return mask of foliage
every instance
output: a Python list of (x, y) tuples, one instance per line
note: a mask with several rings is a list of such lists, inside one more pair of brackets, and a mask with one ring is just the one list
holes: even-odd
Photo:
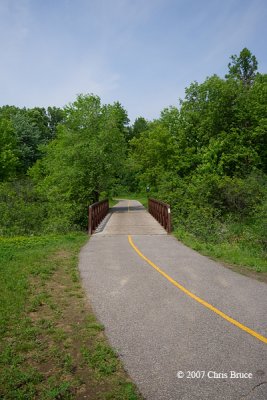
[(36, 192), (31, 181), (25, 178), (24, 180), (17, 180), (10, 182), (4, 182), (0, 183), (0, 213), (1, 217), (0, 226), (0, 235), (6, 235), (10, 236), (19, 235), (35, 234), (43, 230), (43, 225), (46, 215), (46, 205), (41, 197)]
[(114, 188), (119, 180), (124, 163), (126, 147), (124, 128), (128, 121), (126, 112), (118, 102), (112, 105), (101, 105), (100, 98), (93, 95), (79, 95), (74, 103), (64, 108), (64, 123), (59, 124), (57, 137), (47, 145), (44, 151), (45, 157), (37, 162), (30, 172), (38, 188), (38, 192), (47, 199), (48, 207), (48, 217), (46, 224), (48, 230), (68, 229), (79, 226), (85, 228), (87, 223), (87, 208), (89, 204), (99, 200), (102, 192), (109, 194)]
[(14, 129), (11, 120), (11, 116), (18, 110), (14, 107), (5, 106), (0, 109), (0, 181), (6, 180), (12, 178), (16, 175), (16, 170), (19, 163), (19, 160), (17, 152), (17, 145), (18, 147), (17, 139), (14, 133)]
[(127, 127), (125, 131), (125, 136), (127, 143), (132, 139), (139, 136), (141, 132), (142, 132), (146, 130), (148, 126), (148, 122), (145, 118), (141, 117), (137, 117), (139, 118), (136, 118), (132, 126)]
[(22, 109), (12, 106), (4, 106), (0, 108), (0, 181), (4, 181), (20, 177), (25, 175), (27, 171), (42, 155), (40, 147), (48, 143), (56, 135), (56, 126), (62, 121), (63, 115), (63, 111), (55, 107), (49, 107), (47, 112), (44, 108), (36, 107), (32, 109)]
[(174, 228), (182, 228), (203, 242), (220, 243), (234, 240), (231, 232), (232, 221), (244, 227), (240, 234), (240, 240), (245, 240), (245, 232), (250, 232), (254, 244), (261, 247), (263, 257), (266, 250), (266, 239), (263, 235), (263, 224), (256, 216), (266, 210), (267, 196), (266, 172), (267, 164), (266, 152), (267, 146), (267, 75), (257, 73), (257, 60), (247, 49), (243, 49), (239, 56), (232, 56), (228, 75), (223, 79), (215, 75), (207, 78), (202, 84), (194, 82), (185, 90), (185, 99), (180, 101), (180, 108), (171, 107), (163, 111), (159, 120), (149, 123), (146, 129), (141, 134), (130, 141), (129, 158), (140, 189), (147, 185), (151, 187), (153, 195), (171, 204)]
[(231, 56), (232, 63), (228, 63), (229, 73), (226, 77), (229, 78), (233, 77), (235, 79), (241, 81), (244, 86), (251, 86), (255, 78), (257, 69), (258, 63), (255, 56), (246, 48), (241, 51), (239, 56), (235, 55)]

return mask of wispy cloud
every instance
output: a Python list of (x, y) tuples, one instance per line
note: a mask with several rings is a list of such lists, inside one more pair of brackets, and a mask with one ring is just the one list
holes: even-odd
[(0, 61), (0, 104), (16, 104), (20, 106), (49, 105), (63, 105), (73, 100), (78, 92), (93, 92), (100, 95), (104, 102), (120, 101), (127, 108), (132, 119), (138, 114), (154, 119), (166, 105), (178, 104), (178, 98), (183, 96), (184, 88), (194, 80), (202, 81), (205, 77), (214, 73), (225, 75), (230, 54), (238, 53), (246, 45), (261, 61), (261, 70), (267, 70), (267, 60), (265, 38), (267, 34), (266, 20), (267, 14), (266, 0), (202, 0), (124, 0), (57, 0), (0, 0), (0, 39), (2, 54)]

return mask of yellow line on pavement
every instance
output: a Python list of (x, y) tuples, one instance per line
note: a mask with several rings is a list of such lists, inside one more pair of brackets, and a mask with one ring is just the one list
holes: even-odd
[(255, 337), (262, 342), (267, 343), (267, 338), (263, 336), (251, 329), (242, 324), (224, 313), (204, 300), (194, 294), (187, 289), (172, 278), (155, 264), (144, 255), (141, 252), (134, 243), (132, 239), (131, 235), (128, 235), (128, 240), (130, 244), (140, 257), (143, 259), (163, 276), (171, 283), (190, 297), (210, 310), (217, 314), (229, 322), (236, 326), (242, 330)]

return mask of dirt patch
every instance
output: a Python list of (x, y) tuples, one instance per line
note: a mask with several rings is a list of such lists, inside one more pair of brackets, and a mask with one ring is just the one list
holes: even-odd
[(66, 250), (59, 250), (49, 257), (52, 260), (57, 260), (68, 259), (70, 257), (71, 253), (70, 251)]

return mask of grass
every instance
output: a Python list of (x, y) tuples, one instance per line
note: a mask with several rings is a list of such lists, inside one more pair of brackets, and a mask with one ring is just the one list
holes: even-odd
[(211, 257), (213, 259), (224, 262), (229, 267), (237, 272), (250, 276), (263, 281), (267, 282), (267, 264), (266, 255), (262, 252), (262, 247), (250, 241), (242, 239), (238, 240), (230, 237), (227, 241), (223, 241), (220, 243), (211, 243), (207, 241), (202, 241), (186, 231), (182, 228), (178, 228), (173, 233), (175, 237), (176, 237), (188, 246), (204, 255)]
[(80, 282), (77, 268), (78, 254), (81, 247), (89, 237), (81, 233), (72, 233), (65, 235), (0, 238), (0, 362), (0, 399), (36, 399), (40, 400), (57, 399), (100, 399), (136, 400), (141, 398), (133, 384), (127, 376), (115, 352), (109, 345), (104, 334), (104, 328), (96, 319), (90, 307), (87, 303)]

